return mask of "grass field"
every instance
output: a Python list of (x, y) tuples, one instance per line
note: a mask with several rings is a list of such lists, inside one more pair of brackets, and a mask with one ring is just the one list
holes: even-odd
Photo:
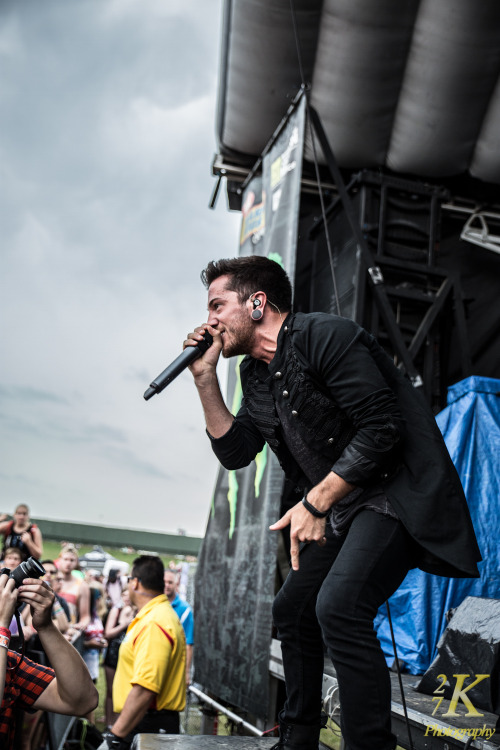
[[(54, 560), (58, 558), (63, 544), (59, 542), (43, 539), (43, 554), (42, 559), (50, 559)], [(109, 547), (102, 547), (102, 549), (110, 554), (117, 559), (132, 564), (133, 560), (140, 554), (136, 551), (131, 552), (120, 549)], [(175, 564), (179, 562), (177, 557), (159, 554), (166, 568), (172, 560)], [(76, 545), (80, 556), (92, 551), (93, 547), (84, 545)]]
[(106, 685), (105, 681), (104, 670), (102, 665), (99, 670), (99, 677), (96, 686), (98, 690), (99, 694), (99, 703), (98, 707), (95, 712), (95, 723), (98, 729), (102, 732), (106, 729), (105, 725), (104, 704), (106, 691)]

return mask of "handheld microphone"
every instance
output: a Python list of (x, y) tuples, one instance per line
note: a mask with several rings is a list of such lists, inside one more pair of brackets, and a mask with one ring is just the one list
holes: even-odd
[(186, 347), (180, 355), (158, 376), (151, 382), (150, 387), (144, 392), (144, 399), (148, 400), (154, 395), (160, 392), (195, 360), (204, 354), (213, 343), (213, 336), (209, 333), (205, 331), (203, 339), (195, 346)]

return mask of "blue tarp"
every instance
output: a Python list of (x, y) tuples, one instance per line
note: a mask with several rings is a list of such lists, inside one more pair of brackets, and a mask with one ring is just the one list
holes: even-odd
[[(481, 575), (479, 579), (454, 579), (434, 576), (415, 569), (410, 572), (398, 590), (389, 601), (399, 659), (404, 662), (405, 670), (413, 674), (421, 674), (426, 671), (435, 655), (436, 644), (446, 625), (446, 612), (460, 604), (466, 596), (473, 596), (500, 599), (500, 380), (481, 377), (470, 377), (452, 386), (448, 392), (447, 407), (437, 415), (436, 419), (463, 485), (483, 559), (479, 566)], [(394, 662), (394, 654), (385, 604), (380, 610), (376, 620), (377, 632), (389, 665)]]

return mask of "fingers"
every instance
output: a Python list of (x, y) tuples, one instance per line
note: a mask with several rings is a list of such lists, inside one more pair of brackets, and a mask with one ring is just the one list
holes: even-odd
[[(299, 571), (300, 542), (298, 538), (291, 536), (291, 545), (290, 550), (291, 566), (294, 571)], [(317, 544), (322, 547), (326, 544), (327, 540), (325, 536), (318, 540), (317, 539)]]
[(284, 528), (290, 524), (290, 516), (288, 511), (284, 516), (268, 528), (273, 531), (278, 530)]
[(48, 585), (46, 581), (42, 579), (34, 578), (25, 578), (22, 582), (22, 586), (20, 587), (29, 586), (37, 586), (41, 587), (45, 590), (48, 590)]
[(203, 325), (198, 327), (192, 332), (187, 334), (187, 338), (183, 343), (183, 348), (186, 348), (188, 346), (196, 346), (199, 342), (204, 340), (204, 334), (207, 332), (211, 334), (213, 338), (220, 336), (220, 331), (219, 331), (208, 324)]
[(12, 578), (10, 578), (10, 571), (6, 569), (8, 572), (0, 574), (0, 588), (8, 594), (12, 594), (16, 589), (15, 580)]
[(8, 627), (14, 613), (17, 601), (18, 594), (15, 585), (14, 579), (7, 578), (7, 574), (5, 573), (0, 576), (0, 624), (3, 626)]
[(300, 546), (298, 538), (295, 536), (291, 536), (291, 542), (290, 553), (292, 569), (295, 571), (299, 570), (299, 558)]
[(299, 561), (300, 543), (303, 542), (307, 543), (315, 541), (319, 546), (324, 546), (327, 540), (325, 534), (325, 519), (313, 519), (304, 508), (300, 502), (291, 509), (280, 519), (268, 528), (272, 531), (280, 530), (291, 524), (290, 536), (291, 544), (290, 552), (291, 562), (293, 570), (299, 570)]
[(33, 587), (35, 586), (26, 587), (22, 586), (19, 590), (19, 598), (25, 601), (36, 601), (51, 607), (54, 597), (53, 591), (40, 587)]
[(187, 334), (187, 338), (183, 343), (183, 348), (190, 346), (196, 346), (203, 338), (203, 333), (205, 332), (203, 327), (198, 327), (195, 331)]
[(208, 375), (211, 383), (223, 347), (221, 335), (221, 332), (207, 324), (197, 327), (191, 334), (190, 332), (183, 344), (183, 349), (190, 347), (195, 347), (203, 341), (205, 333), (209, 333), (212, 337), (212, 343), (201, 357), (197, 358), (189, 365), (189, 369), (195, 379), (204, 377)]
[[(290, 551), (291, 563), (293, 570), (299, 570), (299, 561), (300, 543), (296, 533), (290, 533), (291, 544)], [(289, 510), (284, 516), (268, 528), (273, 531), (285, 528), (290, 524), (292, 518)]]
[(52, 590), (45, 581), (41, 581), (37, 579), (32, 579), (28, 578), (24, 580), (19, 588), (19, 598), (24, 601), (28, 601), (32, 603), (36, 602), (50, 605), (54, 597)]

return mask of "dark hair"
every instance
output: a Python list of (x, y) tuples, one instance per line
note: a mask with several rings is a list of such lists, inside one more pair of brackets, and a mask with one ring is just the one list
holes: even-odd
[(90, 595), (90, 613), (92, 618), (95, 618), (97, 613), (97, 604), (102, 595), (101, 591), (95, 586), (89, 585)]
[(108, 582), (110, 583), (114, 583), (118, 580), (119, 569), (114, 569), (114, 568), (109, 570), (108, 577)]
[(164, 565), (159, 557), (151, 555), (142, 555), (134, 560), (132, 567), (131, 576), (139, 579), (145, 589), (163, 594), (164, 588), (164, 583), (163, 579), (164, 573)]
[(41, 561), (40, 561), (42, 566), (44, 566), (47, 564), (53, 565), (57, 570), (57, 566), (55, 564), (54, 560), (50, 559), (45, 559)]
[(292, 290), (290, 281), (286, 273), (279, 263), (266, 257), (253, 255), (230, 259), (222, 259), (218, 261), (211, 261), (201, 273), (201, 279), (207, 289), (218, 277), (226, 275), (230, 277), (226, 286), (228, 290), (236, 292), (241, 304), (255, 292), (260, 291), (265, 292), (270, 302), (274, 304), (281, 312), (290, 312), (292, 302)]

